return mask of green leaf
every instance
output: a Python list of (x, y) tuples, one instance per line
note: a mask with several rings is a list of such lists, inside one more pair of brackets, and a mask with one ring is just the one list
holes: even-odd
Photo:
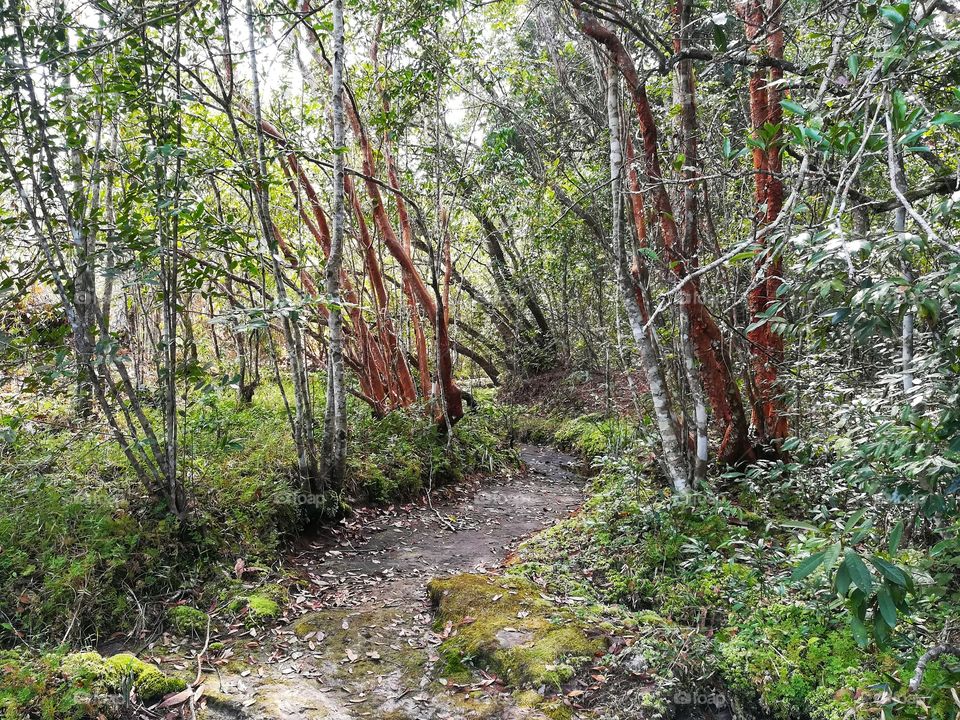
[(785, 452), (790, 452), (796, 449), (800, 444), (800, 438), (793, 436), (785, 439), (782, 445), (782, 450)]
[(855, 551), (848, 549), (845, 553), (845, 562), (853, 582), (865, 595), (869, 595), (873, 587), (873, 582), (871, 574), (869, 570), (860, 557)]
[(819, 532), (819, 528), (815, 525), (804, 521), (791, 520), (780, 521), (780, 525), (785, 528), (799, 529), (806, 530), (813, 532)]
[(905, 17), (899, 10), (892, 6), (886, 6), (881, 8), (880, 9), (880, 14), (894, 25), (902, 25), (905, 21)]
[(811, 574), (820, 567), (826, 555), (826, 551), (821, 551), (810, 556), (800, 563), (794, 571), (791, 577), (791, 582), (798, 582)]
[(853, 636), (860, 647), (866, 647), (869, 643), (869, 634), (865, 625), (860, 619), (854, 616), (850, 616), (850, 624)]
[(786, 111), (792, 114), (804, 117), (809, 113), (799, 104), (790, 100), (781, 100), (780, 103), (781, 107)]
[(856, 526), (866, 513), (866, 509), (861, 509), (853, 514), (844, 525), (843, 532), (848, 534)]
[(847, 63), (851, 76), (855, 77), (858, 75), (860, 62), (858, 55), (853, 54), (848, 57)]
[(891, 555), (895, 554), (899, 548), (899, 544), (903, 534), (905, 525), (903, 520), (900, 520), (891, 532), (888, 542), (888, 550)]
[(850, 543), (855, 545), (861, 542), (873, 528), (873, 520), (869, 520), (857, 529), (857, 530), (853, 535)]
[(828, 572), (836, 563), (842, 550), (842, 543), (836, 542), (825, 551), (824, 566)]
[(929, 553), (931, 557), (936, 557), (942, 554), (947, 550), (958, 545), (958, 540), (949, 538), (936, 543), (931, 549)]
[(890, 637), (890, 633), (892, 629), (888, 624), (882, 615), (876, 614), (873, 619), (873, 631), (874, 637), (878, 645), (886, 645), (888, 642)]
[(846, 597), (848, 593), (851, 581), (850, 574), (845, 560), (843, 561), (838, 568), (838, 569), (834, 578), (834, 586), (837, 594), (843, 597)]
[(898, 567), (876, 556), (871, 556), (870, 561), (873, 566), (879, 571), (881, 575), (891, 582), (902, 587), (907, 587), (908, 581), (906, 573)]
[(728, 43), (728, 39), (726, 31), (721, 27), (717, 25), (714, 25), (713, 30), (713, 40), (715, 45), (719, 50), (724, 51), (727, 49)]
[(960, 127), (960, 114), (949, 112), (943, 112), (935, 116), (931, 122), (931, 125), (947, 125), (953, 127)]
[(890, 593), (886, 586), (882, 586), (877, 594), (877, 601), (879, 612), (883, 619), (890, 628), (895, 628), (897, 621), (897, 611)]

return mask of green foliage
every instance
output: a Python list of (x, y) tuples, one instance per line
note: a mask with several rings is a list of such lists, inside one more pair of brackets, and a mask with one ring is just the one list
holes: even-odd
[[(736, 474), (735, 481), (723, 493), (696, 496), (693, 502), (679, 504), (657, 488), (635, 464), (609, 456), (602, 461), (583, 511), (523, 543), (509, 573), (534, 579), (556, 595), (581, 598), (584, 612), (595, 618), (608, 615), (644, 638), (625, 658), (637, 657), (657, 679), (657, 690), (647, 700), (651, 712), (670, 700), (672, 689), (684, 689), (682, 677), (701, 678), (717, 674), (742, 703), (778, 718), (812, 717), (821, 720), (874, 717), (885, 706), (897, 717), (950, 717), (950, 682), (958, 682), (956, 662), (946, 662), (924, 681), (922, 704), (905, 689), (918, 657), (924, 649), (918, 628), (942, 628), (953, 606), (945, 597), (943, 584), (924, 585), (938, 590), (897, 608), (900, 619), (887, 647), (862, 647), (839, 611), (840, 601), (820, 584), (824, 566), (852, 568), (860, 585), (850, 581), (851, 593), (870, 587), (869, 617), (881, 613), (879, 593), (891, 584), (903, 588), (918, 555), (904, 551), (893, 527), (884, 548), (866, 551), (865, 513), (847, 514), (837, 531), (847, 533), (841, 550), (813, 525), (800, 521), (765, 522), (739, 503), (754, 504), (753, 483), (767, 481), (768, 495), (780, 494), (795, 513), (798, 505), (785, 500), (807, 493), (802, 477), (774, 472), (761, 481), (761, 473)], [(687, 640), (671, 639), (673, 631), (687, 638), (683, 626), (709, 627), (716, 637), (711, 647), (699, 647), (681, 659), (672, 654)], [(956, 545), (943, 545), (943, 583), (955, 581)], [(808, 540), (798, 545), (784, 528), (803, 528)], [(623, 604), (634, 612), (623, 615), (612, 604)], [(802, 551), (808, 559), (799, 563), (794, 559)], [(808, 482), (819, 484), (821, 478), (814, 474)]]
[[(773, 604), (750, 614), (742, 623), (725, 629), (718, 643), (721, 671), (732, 689), (748, 698), (756, 695), (763, 708), (777, 718), (787, 718), (808, 715), (812, 712), (823, 713), (822, 717), (830, 717), (830, 706), (812, 706), (809, 701), (818, 688), (845, 689), (849, 670), (860, 666), (865, 659), (848, 631), (830, 628), (824, 616), (809, 608), (799, 605)], [(865, 684), (877, 682), (874, 675)]]
[(476, 472), (492, 472), (516, 461), (503, 447), (506, 431), (504, 415), (507, 411), (490, 402), (483, 402), (478, 411), (468, 413), (455, 427), (453, 436), (448, 444), (445, 431), (427, 415), (417, 409), (391, 412), (383, 418), (377, 419), (356, 415), (351, 437), (351, 452), (348, 459), (348, 492), (362, 502), (382, 502), (411, 499), (430, 486), (437, 487)]
[(166, 614), (169, 625), (173, 631), (182, 636), (198, 636), (205, 632), (208, 626), (209, 616), (201, 610), (185, 605), (178, 605), (168, 609)]
[(750, 547), (747, 523), (751, 515), (722, 500), (705, 498), (696, 505), (682, 504), (652, 487), (637, 465), (620, 460), (605, 460), (582, 512), (529, 540), (521, 548), (522, 572), (531, 574), (573, 595), (585, 595), (606, 603), (623, 603), (635, 610), (651, 609), (675, 620), (695, 620), (704, 608), (723, 613), (756, 599), (760, 589), (757, 553), (763, 549)]

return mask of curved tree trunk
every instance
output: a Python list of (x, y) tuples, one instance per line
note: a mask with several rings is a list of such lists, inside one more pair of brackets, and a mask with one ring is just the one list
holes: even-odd
[(626, 81), (631, 96), (643, 142), (644, 169), (660, 225), (666, 259), (673, 273), (682, 283), (681, 301), (689, 319), (691, 336), (700, 366), (703, 386), (715, 412), (723, 424), (724, 433), (718, 454), (722, 462), (737, 463), (755, 459), (755, 454), (749, 440), (746, 418), (738, 389), (723, 348), (723, 337), (713, 317), (701, 300), (698, 280), (688, 277), (687, 260), (683, 255), (673, 206), (664, 183), (657, 143), (657, 130), (644, 85), (639, 76), (632, 59), (615, 33), (601, 24), (596, 18), (582, 12), (577, 12), (584, 34), (606, 47)]

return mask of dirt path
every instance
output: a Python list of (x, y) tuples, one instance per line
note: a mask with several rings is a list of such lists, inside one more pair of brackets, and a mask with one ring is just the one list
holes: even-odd
[(528, 473), (506, 473), (457, 490), (455, 497), (402, 511), (387, 511), (344, 526), (335, 537), (304, 544), (289, 558), (288, 569), (309, 580), (312, 590), (292, 597), (294, 607), (307, 612), (289, 625), (247, 642), (250, 652), (244, 656), (242, 642), (235, 643), (236, 659), (205, 679), (209, 717), (257, 720), (302, 720), (372, 718), (387, 720), (419, 720), (471, 718), (538, 718), (543, 716), (514, 706), (502, 687), (481, 678), (472, 686), (454, 686), (438, 676), (436, 648), (441, 639), (431, 630), (432, 617), (424, 586), (432, 577), (463, 572), (495, 572), (519, 540), (567, 515), (582, 502), (583, 478), (576, 472), (574, 458), (547, 448), (523, 445), (520, 452)]

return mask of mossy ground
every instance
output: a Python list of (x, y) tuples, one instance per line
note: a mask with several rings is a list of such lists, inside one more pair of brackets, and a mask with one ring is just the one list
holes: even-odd
[(436, 630), (448, 636), (441, 646), (441, 654), (446, 666), (439, 671), (459, 680), (469, 675), (469, 668), (483, 668), (494, 672), (512, 686), (557, 691), (586, 663), (605, 651), (606, 645), (604, 638), (595, 634), (565, 611), (542, 599), (536, 586), (520, 578), (496, 578), (484, 575), (463, 574), (452, 577), (432, 580), (427, 588), (437, 609)]

